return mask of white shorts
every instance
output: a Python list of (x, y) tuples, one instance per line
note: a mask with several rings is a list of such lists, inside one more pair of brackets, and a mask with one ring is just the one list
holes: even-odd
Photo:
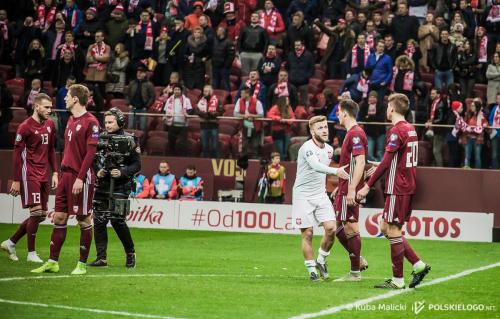
[(333, 206), (326, 194), (324, 197), (316, 199), (293, 199), (292, 204), (292, 225), (294, 229), (300, 228), (299, 229), (312, 227), (315, 226), (321, 226), (324, 221), (335, 221), (335, 215)]

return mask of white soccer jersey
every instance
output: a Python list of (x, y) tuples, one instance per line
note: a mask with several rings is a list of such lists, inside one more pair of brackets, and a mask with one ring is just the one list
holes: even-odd
[(326, 195), (326, 174), (336, 174), (338, 169), (329, 167), (333, 154), (333, 148), (329, 145), (325, 143), (323, 148), (320, 148), (311, 138), (301, 146), (298, 153), (296, 177), (293, 189), (293, 199), (316, 199)]

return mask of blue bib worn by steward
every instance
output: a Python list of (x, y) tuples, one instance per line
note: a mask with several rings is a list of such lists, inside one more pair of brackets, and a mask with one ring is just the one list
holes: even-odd
[[(185, 176), (183, 176), (179, 178), (179, 181), (180, 185), (183, 189), (188, 188), (197, 189), (202, 183), (202, 178), (198, 176), (194, 178), (189, 178)], [(203, 192), (198, 192), (195, 196), (193, 193), (181, 194), (181, 198), (190, 199), (201, 201), (203, 198)]]
[(169, 174), (164, 176), (157, 174), (155, 176), (154, 174), (152, 181), (153, 185), (156, 195), (162, 195), (168, 198), (168, 194), (172, 189), (175, 178), (175, 175), (171, 174)]

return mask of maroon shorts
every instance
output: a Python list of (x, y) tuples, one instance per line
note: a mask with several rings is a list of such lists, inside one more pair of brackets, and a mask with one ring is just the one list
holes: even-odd
[(22, 204), (23, 208), (27, 208), (35, 206), (41, 205), (43, 211), (47, 211), (47, 205), (50, 189), (49, 182), (29, 181), (20, 181), (21, 185), (21, 196)]
[(347, 196), (343, 195), (335, 195), (334, 208), (336, 216), (336, 220), (340, 222), (358, 222), (359, 216), (359, 206), (348, 206), (346, 201)]
[(73, 185), (77, 177), (71, 173), (62, 171), (56, 193), (55, 206), (55, 212), (63, 212), (72, 215), (92, 215), (92, 204), (94, 192), (94, 185), (92, 184), (83, 183), (83, 190), (77, 195), (73, 195), (72, 192)]
[(383, 214), (383, 220), (389, 223), (397, 224), (398, 225), (402, 225), (409, 220), (412, 212), (411, 204), (413, 195), (387, 195), (385, 202)]

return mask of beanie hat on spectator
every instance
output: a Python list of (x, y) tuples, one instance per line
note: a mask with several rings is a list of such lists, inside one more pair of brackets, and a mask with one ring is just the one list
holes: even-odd
[(231, 2), (226, 2), (224, 5), (224, 9), (223, 13), (225, 14), (230, 13), (234, 13), (235, 11), (235, 7), (233, 3)]
[(338, 24), (346, 24), (346, 20), (341, 18), (341, 19), (338, 20)]
[(369, 95), (367, 96), (372, 97), (378, 98), (378, 94), (377, 91), (370, 91)]
[(160, 33), (168, 33), (168, 30), (166, 26), (163, 26), (161, 29)]
[(451, 107), (453, 111), (457, 111), (462, 105), (463, 104), (459, 101), (454, 101), (451, 103)]
[(87, 9), (87, 13), (89, 12), (93, 13), (94, 16), (98, 15), (97, 14), (97, 9), (95, 7), (91, 7)]
[(197, 1), (193, 3), (193, 8), (194, 8), (198, 6), (202, 8), (204, 7), (204, 5), (202, 1)]
[(124, 12), (124, 8), (122, 4), (118, 4), (114, 9), (113, 11)]

